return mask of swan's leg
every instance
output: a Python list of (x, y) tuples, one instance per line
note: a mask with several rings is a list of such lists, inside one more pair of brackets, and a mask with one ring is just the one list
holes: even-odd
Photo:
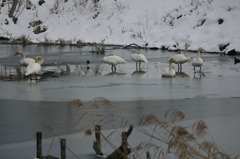
[(36, 78), (37, 79), (35, 79), (37, 83), (38, 79), (38, 74), (37, 73), (35, 74)]
[(115, 70), (116, 72), (116, 65), (114, 65)]
[(193, 67), (194, 69), (194, 75), (196, 72), (195, 67)]
[(200, 74), (202, 72), (201, 69), (201, 65), (200, 68)]
[(182, 65), (180, 64), (178, 64), (178, 72), (181, 72), (182, 68)]
[(141, 62), (139, 62), (139, 68), (141, 68)]
[(114, 66), (113, 64), (111, 67), (112, 72), (113, 72)]
[(136, 62), (136, 68), (137, 70), (137, 66), (138, 62)]

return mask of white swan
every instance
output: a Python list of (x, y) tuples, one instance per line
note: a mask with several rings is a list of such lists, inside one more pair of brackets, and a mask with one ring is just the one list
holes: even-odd
[(127, 63), (124, 59), (118, 56), (113, 54), (110, 54), (106, 56), (103, 58), (104, 63), (106, 63), (110, 65), (112, 65), (112, 71), (116, 71), (116, 65), (120, 64), (124, 64)]
[(37, 74), (39, 73), (41, 69), (41, 65), (44, 61), (44, 58), (40, 56), (39, 56), (35, 58), (35, 62), (29, 64), (26, 69), (25, 76), (26, 76), (30, 75), (30, 79), (32, 80), (32, 79), (31, 75), (33, 74), (35, 74), (36, 76), (36, 81), (37, 79)]
[(185, 47), (184, 54), (178, 54), (171, 57), (171, 59), (172, 57), (174, 61), (173, 62), (178, 65), (178, 71), (182, 71), (182, 64), (185, 63), (190, 60), (191, 57), (188, 55), (187, 50), (190, 45), (188, 44), (186, 44)]
[(26, 66), (31, 63), (34, 63), (36, 61), (34, 59), (30, 58), (26, 58), (24, 53), (18, 52), (17, 53), (16, 51), (15, 56), (17, 55), (21, 55), (21, 59), (19, 61), (20, 64)]
[(174, 77), (176, 74), (173, 68), (173, 62), (174, 62), (173, 58), (170, 58), (169, 61), (169, 67), (163, 68), (161, 69), (162, 73), (162, 77)]
[(200, 67), (200, 73), (201, 71), (201, 67), (203, 64), (203, 60), (200, 56), (200, 52), (201, 53), (205, 51), (203, 48), (199, 47), (197, 55), (194, 59), (193, 57), (191, 62), (194, 69), (194, 73), (196, 73), (195, 68), (196, 67)]
[(141, 62), (148, 62), (147, 58), (145, 57), (146, 56), (140, 53), (132, 53), (134, 54), (130, 54), (132, 55), (130, 56), (132, 60), (136, 62), (136, 68), (138, 68), (137, 64), (139, 63), (139, 68), (141, 68)]

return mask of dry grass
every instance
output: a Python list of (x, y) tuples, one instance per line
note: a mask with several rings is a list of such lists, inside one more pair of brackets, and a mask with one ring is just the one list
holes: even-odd
[[(146, 142), (143, 142), (138, 145), (136, 149), (138, 151), (147, 151), (151, 150), (155, 157), (158, 156), (157, 158), (169, 158), (192, 159), (196, 158), (201, 159), (231, 159), (221, 148), (216, 145), (214, 141), (206, 140), (213, 137), (207, 137), (207, 135), (211, 135), (207, 132), (208, 128), (204, 121), (200, 120), (187, 127), (181, 126), (179, 121), (185, 118), (185, 114), (177, 109), (171, 109), (166, 112), (164, 118), (171, 122), (164, 121), (157, 119), (157, 117), (152, 114), (148, 116), (144, 117), (140, 120), (141, 125), (153, 125), (153, 131), (154, 133), (143, 131), (151, 140), (151, 141), (155, 140), (154, 144)], [(156, 142), (160, 144), (158, 146)]]
[(192, 127), (193, 129), (194, 134), (197, 136), (204, 136), (207, 132), (208, 127), (207, 126), (205, 122), (201, 120), (200, 121), (196, 121), (193, 125)]
[(64, 46), (68, 44), (67, 43), (63, 38), (60, 38), (56, 41), (58, 42), (60, 46)]
[(98, 54), (104, 54), (105, 52), (105, 46), (102, 44), (95, 46), (95, 52)]
[(85, 136), (91, 136), (93, 132), (91, 129), (87, 129), (85, 132)]
[(41, 126), (44, 131), (51, 132), (53, 131), (53, 129), (51, 125), (45, 122), (41, 124)]
[(97, 97), (99, 98), (95, 98), (91, 101), (92, 105), (92, 106), (100, 108), (98, 107), (102, 106), (113, 106), (112, 102), (110, 101), (106, 98), (102, 97)]
[(47, 36), (44, 36), (44, 40), (43, 44), (46, 46), (51, 45), (53, 44), (52, 39), (51, 41), (48, 37), (47, 39)]
[(165, 114), (164, 118), (165, 116), (165, 118), (169, 118), (173, 123), (179, 121), (180, 121), (185, 118), (185, 114), (182, 112), (176, 109), (169, 109)]
[(76, 45), (76, 46), (80, 47), (84, 46), (85, 43), (81, 40), (77, 40)]
[(25, 35), (21, 35), (19, 38), (19, 39), (23, 45), (26, 45), (30, 43), (30, 39), (29, 36)]
[(159, 122), (157, 118), (154, 114), (150, 114), (146, 116), (143, 116), (141, 120), (140, 121), (140, 125), (144, 125), (143, 126), (155, 124)]
[[(170, 158), (185, 159), (230, 159), (229, 155), (224, 152), (215, 142), (209, 133), (208, 128), (205, 122), (201, 120), (188, 125), (183, 125), (181, 121), (187, 116), (184, 113), (176, 109), (170, 109), (165, 113), (163, 121), (153, 114), (150, 114), (142, 117), (138, 126), (135, 126), (135, 131), (144, 136), (144, 140), (141, 143), (141, 138), (139, 138), (139, 144), (135, 145), (129, 144), (129, 147), (133, 150), (132, 155), (137, 156), (133, 159), (146, 159), (146, 152), (149, 152), (152, 159)], [(115, 120), (119, 120), (120, 125), (124, 130), (129, 124), (133, 125), (125, 113), (115, 107), (113, 107), (115, 112), (104, 112), (109, 106), (115, 106), (112, 102), (105, 98), (100, 97), (92, 100), (87, 104), (83, 103), (80, 99), (75, 99), (70, 101), (70, 105), (79, 110), (82, 114), (73, 126), (79, 125), (81, 128), (77, 129), (84, 132), (85, 136), (89, 136), (93, 135), (95, 125), (98, 125), (110, 127), (115, 130), (106, 135), (101, 134), (102, 142), (111, 146), (114, 150), (120, 145), (114, 145), (111, 139), (116, 138), (116, 134), (121, 142), (121, 132), (119, 132), (119, 126), (114, 125), (112, 118)], [(53, 131), (51, 126), (45, 123), (41, 126), (48, 131)], [(132, 158), (129, 154), (128, 159)], [(115, 116), (120, 114), (120, 117)]]
[(83, 102), (79, 99), (74, 99), (70, 101), (70, 105), (75, 107), (78, 108), (83, 106)]

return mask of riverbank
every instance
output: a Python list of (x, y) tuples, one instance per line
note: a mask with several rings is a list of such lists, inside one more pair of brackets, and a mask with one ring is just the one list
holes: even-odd
[[(190, 50), (195, 51), (201, 46), (208, 52), (219, 52), (227, 54), (232, 51), (239, 53), (240, 49), (238, 42), (240, 38), (238, 26), (240, 25), (238, 19), (239, 19), (240, 5), (238, 0), (232, 0), (227, 2), (223, 0), (201, 0), (193, 1), (189, 0), (181, 1), (175, 0), (170, 2), (166, 0), (160, 2), (156, 0), (152, 0), (147, 3), (143, 1), (135, 0), (129, 1), (125, 0), (120, 2), (103, 0), (95, 2), (89, 1), (78, 3), (74, 1), (47, 1), (41, 5), (38, 4), (38, 0), (31, 0), (32, 3), (29, 9), (25, 9), (24, 4), (20, 6), (17, 12), (18, 18), (16, 24), (8, 16), (8, 11), (9, 1), (5, 1), (0, 13), (1, 27), (0, 33), (3, 38), (12, 39), (23, 39), (24, 43), (43, 43), (47, 44), (56, 43), (63, 45), (67, 43), (82, 45), (82, 43), (95, 44), (118, 45), (125, 46), (131, 44), (136, 44), (144, 48), (159, 48), (169, 50), (183, 50), (186, 43), (191, 45)], [(35, 29), (44, 28), (44, 31), (36, 34)], [(35, 27), (34, 23), (38, 23)]]

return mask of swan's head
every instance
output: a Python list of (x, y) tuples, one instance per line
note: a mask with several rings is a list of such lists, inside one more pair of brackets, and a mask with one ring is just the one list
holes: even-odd
[(175, 59), (171, 58), (169, 59), (169, 63), (171, 63), (175, 61), (173, 60)]
[(201, 47), (200, 46), (198, 50), (201, 54), (201, 52), (206, 52), (204, 51), (206, 50)]
[(190, 47), (190, 44), (186, 43), (185, 46), (186, 49)]
[(14, 56), (19, 55), (23, 56), (25, 54), (17, 51), (15, 54), (16, 55)]
[(41, 56), (36, 56), (38, 57), (34, 57), (36, 58), (34, 59), (36, 63), (42, 64), (44, 62), (44, 58)]

